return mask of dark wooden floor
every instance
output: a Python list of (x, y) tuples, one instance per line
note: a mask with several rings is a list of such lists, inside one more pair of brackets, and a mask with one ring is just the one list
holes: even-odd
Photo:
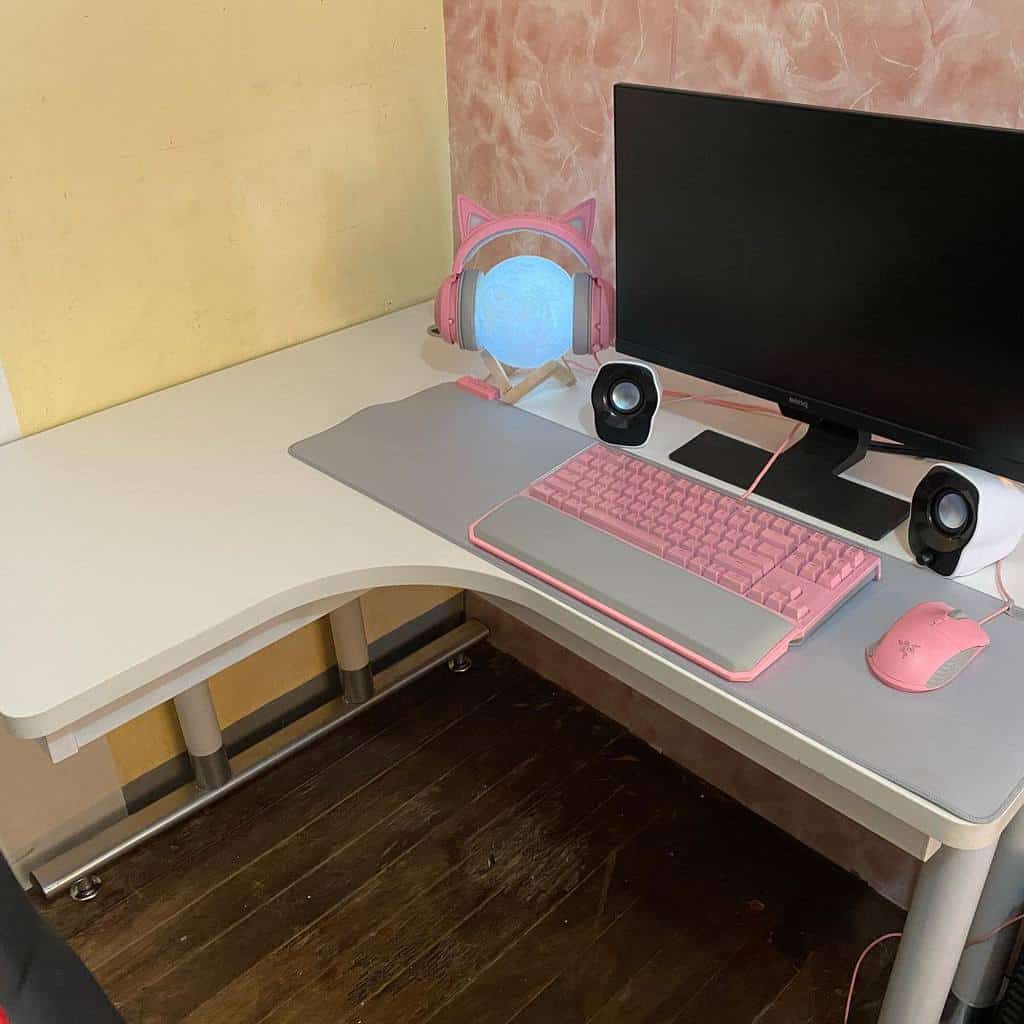
[[(481, 646), (473, 671), (459, 677), (441, 669), (363, 714), (330, 738), (105, 871), (102, 898), (88, 905), (61, 899), (43, 910), (83, 957), (129, 1022), (246, 1022), (358, 1024), (574, 1024), (832, 1024), (839, 1022), (851, 965), (868, 940), (901, 924), (902, 914), (867, 888), (503, 655)], [(857, 1024), (874, 1021), (892, 949), (871, 957), (858, 992)]]

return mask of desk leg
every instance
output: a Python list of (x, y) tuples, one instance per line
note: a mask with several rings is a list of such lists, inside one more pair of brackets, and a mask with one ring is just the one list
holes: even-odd
[(879, 1024), (939, 1024), (995, 851), (995, 844), (982, 850), (967, 851), (944, 847), (922, 866), (879, 1018)]
[[(998, 843), (996, 851), (971, 929), (971, 934), (978, 936), (988, 933), (1019, 912), (1024, 904), (1024, 814), (1018, 813), (1004, 831)], [(1019, 928), (1008, 928), (987, 942), (967, 949), (962, 958), (953, 985), (953, 993), (965, 1007), (990, 1007), (996, 1003)], [(969, 1019), (970, 1014), (964, 1013), (963, 1020)]]
[(372, 699), (374, 692), (374, 683), (369, 664), (368, 644), (360, 601), (356, 599), (340, 607), (330, 614), (330, 623), (346, 704), (360, 704)]
[(231, 769), (223, 743), (223, 738), (212, 700), (208, 683), (204, 681), (178, 695), (173, 701), (194, 771), (197, 786), (204, 790), (216, 790), (231, 778)]

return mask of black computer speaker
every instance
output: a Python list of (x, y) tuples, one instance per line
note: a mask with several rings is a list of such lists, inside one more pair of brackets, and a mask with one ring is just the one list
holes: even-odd
[(661, 401), (661, 391), (655, 372), (644, 364), (614, 360), (603, 365), (594, 382), (591, 394), (597, 435), (602, 441), (617, 446), (640, 447), (647, 442), (651, 434), (654, 418)]
[(942, 464), (932, 467), (918, 485), (913, 496), (909, 529), (910, 547), (918, 562), (945, 576), (964, 576), (994, 563), (1013, 551), (1024, 532), (1024, 494), (1010, 481), (971, 467)]

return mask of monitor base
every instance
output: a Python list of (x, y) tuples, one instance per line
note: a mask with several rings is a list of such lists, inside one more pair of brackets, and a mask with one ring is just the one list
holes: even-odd
[[(860, 460), (866, 452), (869, 435), (828, 423), (819, 423), (811, 426), (804, 438), (783, 454), (758, 486), (759, 495), (869, 539), (878, 541), (909, 517), (909, 503), (838, 475)], [(669, 455), (672, 461), (741, 488), (748, 487), (770, 458), (770, 452), (711, 430), (706, 430)]]

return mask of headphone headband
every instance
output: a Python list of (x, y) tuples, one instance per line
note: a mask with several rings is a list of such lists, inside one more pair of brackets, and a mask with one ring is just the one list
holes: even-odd
[(536, 214), (517, 214), (480, 224), (464, 238), (455, 255), (453, 273), (458, 274), (463, 272), (465, 265), (481, 249), (495, 239), (511, 234), (523, 232), (548, 237), (572, 252), (584, 265), (592, 277), (601, 278), (600, 260), (595, 249), (586, 238), (564, 221)]

